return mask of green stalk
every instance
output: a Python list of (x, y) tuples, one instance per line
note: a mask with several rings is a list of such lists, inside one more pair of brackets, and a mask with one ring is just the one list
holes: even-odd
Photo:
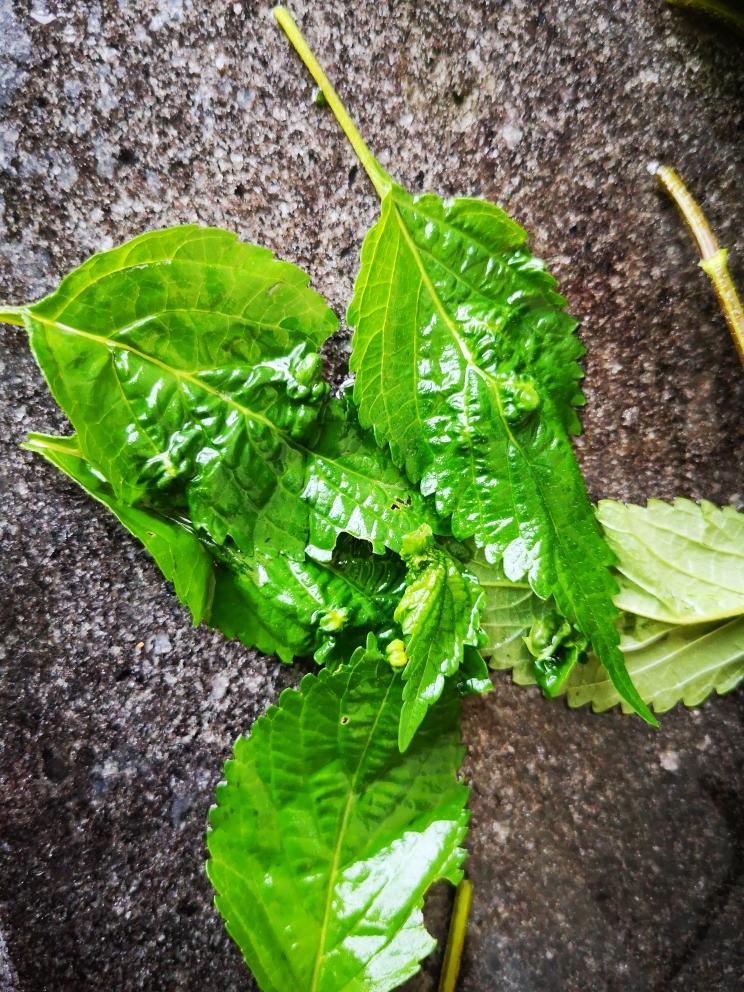
[(701, 256), (700, 266), (711, 281), (741, 360), (744, 365), (744, 310), (728, 268), (728, 250), (720, 247), (701, 208), (675, 170), (667, 166), (661, 166), (656, 173), (659, 183), (676, 204), (696, 243)]
[(0, 307), (0, 323), (8, 324), (20, 327), (24, 327), (23, 314), (22, 309), (14, 308), (8, 308)]
[(373, 155), (353, 121), (326, 74), (318, 62), (296, 23), (286, 8), (278, 6), (273, 9), (274, 16), (312, 76), (363, 166), (378, 195), (382, 200), (392, 187), (392, 180)]
[(459, 975), (464, 944), (472, 902), (473, 887), (470, 879), (464, 878), (460, 883), (456, 891), (455, 899), (439, 986), (439, 992), (455, 992), (457, 980)]
[(740, 31), (744, 31), (744, 10), (736, 10), (733, 0), (667, 0), (670, 4), (698, 11), (724, 19), (737, 27)]

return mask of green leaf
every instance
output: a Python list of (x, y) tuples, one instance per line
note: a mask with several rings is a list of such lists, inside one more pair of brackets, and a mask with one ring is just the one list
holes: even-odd
[[(700, 705), (713, 691), (723, 694), (733, 690), (744, 676), (744, 616), (706, 624), (672, 626), (629, 614), (623, 617), (621, 644), (629, 671), (643, 698), (659, 713), (665, 712), (680, 702), (689, 707)], [(590, 704), (595, 712), (601, 712), (621, 703), (624, 713), (629, 709), (619, 696), (594, 657), (590, 657), (587, 663), (575, 667), (566, 688), (569, 705), (573, 707)]]
[(409, 746), (429, 707), (435, 703), (443, 691), (446, 678), (455, 674), (463, 661), (463, 655), (467, 645), (476, 646), (479, 641), (479, 613), (484, 594), (474, 577), (443, 549), (434, 545), (430, 528), (424, 525), (404, 540), (402, 555), (408, 567), (405, 591), (393, 617), (404, 633), (407, 661), (403, 673), (403, 703), (398, 737), (400, 749), (404, 751)]
[(527, 647), (524, 640), (534, 622), (549, 615), (553, 609), (552, 601), (539, 599), (532, 591), (526, 582), (514, 583), (507, 579), (500, 563), (488, 564), (481, 549), (467, 565), (486, 593), (481, 612), (481, 626), (486, 637), (486, 643), (482, 649), (489, 659), (490, 667), (496, 670), (510, 670), (514, 682), (522, 685), (535, 683), (534, 658)]
[(545, 617), (535, 620), (524, 639), (525, 646), (534, 658), (533, 666), (536, 680), (546, 696), (551, 698), (560, 694), (567, 682), (575, 666), (586, 659), (587, 639), (557, 613), (552, 613)]
[[(92, 257), (66, 277), (54, 293), (24, 310), (33, 349), (55, 396), (77, 429), (83, 453), (106, 475), (117, 493), (132, 503), (149, 491), (153, 481), (164, 488), (194, 468), (200, 454), (206, 470), (217, 452), (233, 451), (238, 435), (248, 450), (254, 434), (263, 439), (270, 402), (282, 399), (280, 388), (261, 392), (259, 383), (245, 384), (255, 365), (284, 360), (299, 346), (312, 353), (336, 329), (337, 321), (319, 296), (307, 288), (307, 276), (293, 266), (276, 261), (267, 250), (242, 243), (226, 231), (188, 226), (147, 233), (113, 250)], [(300, 421), (286, 426), (302, 435), (302, 406), (299, 402)]]
[(371, 544), (376, 553), (381, 554), (388, 548), (399, 553), (405, 535), (425, 523), (436, 533), (442, 533), (445, 528), (430, 505), (376, 444), (370, 434), (360, 428), (354, 408), (347, 401), (328, 402), (308, 463), (303, 498), (311, 508), (307, 552), (319, 560), (330, 558), (340, 526), (349, 533)]
[(165, 576), (174, 586), (179, 599), (191, 610), (195, 625), (202, 621), (268, 654), (275, 653), (285, 662), (315, 653), (325, 661), (362, 643), (368, 630), (377, 630), (389, 622), (403, 589), (403, 568), (400, 562), (371, 555), (369, 547), (350, 540), (342, 541), (330, 562), (296, 561), (272, 546), (248, 556), (229, 544), (217, 546), (203, 534), (196, 533), (184, 518), (170, 518), (152, 509), (130, 506), (116, 496), (104, 477), (84, 460), (76, 437), (52, 437), (33, 433), (24, 447), (37, 452), (79, 484), (90, 495), (108, 507), (120, 521), (147, 548)]
[(217, 894), (216, 903), (263, 992), (386, 992), (414, 974), (435, 943), (423, 927), (421, 908), (425, 891), (437, 879), (459, 882), (467, 817), (467, 790), (455, 777), (461, 758), (457, 698), (450, 694), (431, 710), (408, 752), (400, 754), (396, 744), (401, 705), (400, 676), (373, 650), (358, 652), (346, 666), (304, 678), (299, 691), (285, 690), (276, 706), (254, 724), (250, 738), (239, 738), (210, 816), (208, 873)]
[(55, 293), (19, 311), (30, 337), (30, 343), (55, 397), (74, 425), (83, 455), (110, 483), (117, 498), (129, 504), (142, 503), (182, 515), (219, 545), (232, 542), (246, 555), (273, 545), (300, 562), (310, 541), (317, 556), (329, 559), (339, 532), (370, 540), (376, 552), (395, 545), (420, 520), (421, 499), (395, 470), (360, 451), (365, 448), (359, 428), (334, 411), (325, 436), (320, 425), (326, 407), (328, 389), (321, 377), (321, 361), (315, 350), (338, 324), (320, 297), (307, 287), (308, 277), (293, 266), (275, 260), (267, 250), (239, 242), (232, 233), (185, 226), (147, 234), (109, 252), (93, 257), (64, 279)]
[(467, 645), (464, 651), (462, 663), (454, 678), (457, 690), (460, 695), (482, 695), (494, 691), (490, 676), (488, 666), (478, 650)]
[(403, 572), (399, 562), (374, 556), (366, 545), (351, 541), (342, 541), (332, 559), (324, 562), (294, 560), (278, 549), (271, 548), (248, 557), (236, 552), (230, 559), (221, 554), (218, 558), (229, 566), (220, 570), (223, 580), (216, 588), (211, 620), (227, 637), (235, 637), (267, 654), (275, 653), (285, 662), (312, 655), (320, 662), (326, 663), (348, 657), (353, 649), (363, 643), (368, 631), (391, 637), (390, 620), (403, 585)]
[(657, 723), (635, 690), (618, 647), (610, 551), (601, 538), (569, 438), (580, 429), (574, 406), (583, 402), (578, 384), (582, 374), (577, 362), (583, 351), (553, 279), (525, 247), (526, 233), (497, 206), (471, 198), (443, 200), (433, 195), (411, 197), (380, 167), (288, 11), (279, 6), (274, 15), (315, 80), (381, 199), (381, 218), (366, 237), (348, 320), (355, 329), (350, 367), (356, 374), (354, 394), (363, 427), (373, 429), (379, 444), (389, 446), (394, 462), (435, 499), (439, 516), (452, 516), (452, 535), (460, 540), (472, 537), (492, 561), (503, 557), (507, 576), (514, 581), (526, 576), (533, 590), (544, 600), (552, 595), (561, 613), (590, 641), (622, 696), (652, 725)]
[(583, 350), (574, 335), (575, 322), (565, 314), (553, 280), (525, 248), (525, 233), (496, 206), (469, 198), (444, 201), (431, 195), (412, 197), (394, 185), (382, 198), (381, 218), (365, 239), (359, 276), (348, 318), (355, 329), (351, 365), (356, 374), (355, 396), (362, 425), (372, 427), (379, 443), (388, 444), (393, 458), (426, 493), (434, 495), (439, 515), (452, 515), (452, 534), (459, 539), (474, 538), (489, 560), (503, 560), (508, 579), (525, 578), (542, 599), (552, 596), (560, 612), (589, 639), (624, 698), (649, 722), (656, 723), (632, 687), (618, 646), (612, 597), (617, 588), (608, 570), (612, 557), (599, 532), (568, 435), (579, 428), (573, 404), (580, 401), (578, 358)]
[(623, 610), (669, 623), (696, 623), (744, 614), (744, 515), (729, 506), (720, 509), (707, 501), (697, 504), (687, 499), (676, 499), (672, 504), (650, 499), (646, 507), (605, 500), (598, 503), (598, 516), (608, 542), (618, 558), (617, 568), (620, 574), (620, 591), (615, 603)]
[[(616, 601), (620, 606), (626, 593), (624, 572), (635, 575), (634, 591), (652, 590), (633, 602), (663, 604), (665, 610), (679, 619), (676, 625), (624, 611), (618, 623), (621, 646), (629, 672), (644, 701), (660, 713), (681, 702), (689, 706), (700, 704), (713, 690), (721, 694), (732, 690), (744, 676), (744, 603), (736, 616), (716, 619), (716, 596), (711, 597), (707, 580), (726, 581), (738, 574), (734, 561), (744, 553), (744, 515), (728, 507), (720, 510), (705, 502), (700, 507), (685, 500), (677, 500), (671, 505), (652, 500), (645, 509), (604, 501), (600, 504), (600, 518), (608, 524), (608, 536), (618, 557), (617, 565), (622, 585)], [(538, 599), (525, 585), (511, 585), (498, 567), (487, 564), (481, 551), (469, 565), (486, 592), (481, 623), (489, 641), (482, 649), (493, 669), (511, 669), (513, 681), (524, 685), (536, 682), (534, 659), (525, 642), (533, 625), (549, 616), (553, 604)], [(630, 711), (593, 655), (583, 664), (575, 664), (565, 684), (559, 687), (571, 705), (591, 704), (597, 712), (621, 703), (625, 712)], [(657, 556), (640, 554), (639, 547), (659, 548), (659, 541), (671, 541), (682, 558), (684, 546), (693, 557), (695, 575), (680, 576), (673, 568), (660, 569)], [(628, 527), (617, 526), (618, 522), (629, 523)], [(720, 590), (721, 602), (727, 590)]]

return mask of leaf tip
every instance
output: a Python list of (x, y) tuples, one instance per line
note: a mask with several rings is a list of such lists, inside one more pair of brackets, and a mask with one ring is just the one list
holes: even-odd
[(405, 706), (404, 710), (401, 714), (401, 718), (398, 731), (398, 748), (400, 753), (403, 754), (408, 750), (415, 734), (417, 725), (413, 722), (411, 718), (405, 719)]

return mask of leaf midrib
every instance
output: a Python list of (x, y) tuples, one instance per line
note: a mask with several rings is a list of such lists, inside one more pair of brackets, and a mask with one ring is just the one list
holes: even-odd
[[(502, 425), (514, 448), (528, 465), (544, 511), (556, 543), (560, 546), (564, 562), (568, 563), (572, 561), (544, 493), (540, 475), (533, 470), (530, 460), (511, 430), (505, 415), (498, 383), (475, 362), (473, 356), (449, 315), (423, 263), (417, 247), (406, 226), (393, 191), (391, 195), (391, 204), (399, 228), (436, 310), (447, 327), (467, 366), (475, 371), (486, 384), (494, 398)], [(607, 636), (601, 636), (605, 648), (600, 659), (608, 674), (617, 676), (616, 690), (620, 691), (619, 686), (626, 685), (621, 695), (630, 703), (634, 694), (638, 702), (630, 704), (642, 715), (643, 703), (628, 676), (618, 644), (619, 639), (612, 623), (611, 613), (617, 613), (609, 593), (606, 598), (609, 616), (604, 619), (595, 615), (594, 610), (589, 607), (591, 600), (584, 596), (584, 604), (588, 607), (595, 633), (591, 636), (588, 629), (584, 630), (595, 648), (599, 647), (600, 637), (607, 627)], [(578, 618), (573, 589), (558, 581), (552, 585), (560, 587), (570, 602), (574, 617)], [(512, 504), (517, 505), (514, 495), (513, 483), (510, 476), (509, 484), (512, 495)], [(579, 628), (591, 626), (580, 622)], [(573, 573), (581, 579), (581, 575), (571, 568)], [(577, 584), (581, 588), (581, 580)]]
[[(411, 254), (419, 271), (420, 276), (439, 314), (447, 326), (467, 365), (475, 371), (487, 385), (496, 402), (499, 415), (504, 429), (512, 444), (530, 468), (546, 516), (550, 522), (551, 529), (556, 541), (563, 550), (565, 560), (570, 562), (570, 556), (566, 555), (566, 548), (545, 496), (539, 475), (532, 470), (530, 459), (512, 432), (504, 411), (498, 383), (478, 365), (447, 311), (420, 257), (417, 247), (406, 226), (394, 197), (391, 202), (396, 219)], [(516, 505), (512, 483), (510, 478), (510, 487), (512, 491), (512, 503)], [(610, 607), (612, 602), (609, 597)]]
[(349, 787), (349, 792), (337, 833), (335, 848), (327, 885), (324, 912), (309, 992), (318, 992), (321, 968), (325, 955), (325, 944), (327, 939), (335, 885), (340, 865), (342, 847), (351, 812), (356, 796), (356, 786), (359, 775), (390, 693), (396, 677), (392, 674), (376, 715), (363, 750), (360, 756)]
[[(109, 337), (104, 337), (72, 327), (61, 322), (42, 317), (30, 310), (25, 310), (32, 320), (52, 329), (86, 339), (101, 347), (117, 349), (136, 356), (145, 362), (149, 362), (175, 378), (188, 382), (195, 387), (214, 396), (238, 411), (247, 418), (260, 422), (282, 439), (287, 446), (336, 468), (344, 475), (351, 475), (368, 482), (370, 478), (359, 471), (304, 445), (284, 432), (270, 419), (246, 406), (188, 372), (176, 368), (142, 351), (127, 343), (117, 341)], [(374, 485), (395, 493), (399, 492), (399, 486), (375, 478)]]

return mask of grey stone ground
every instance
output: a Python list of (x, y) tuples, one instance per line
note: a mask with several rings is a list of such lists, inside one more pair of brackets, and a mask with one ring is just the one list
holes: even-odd
[[(742, 373), (684, 231), (645, 171), (649, 159), (670, 158), (701, 194), (724, 243), (739, 251), (735, 270), (743, 281), (744, 50), (729, 33), (652, 1), (353, 3), (294, 3), (296, 12), (384, 163), (409, 187), (496, 198), (530, 229), (534, 246), (561, 278), (587, 344), (587, 407), (579, 453), (594, 497), (686, 496), (742, 500)], [(253, 988), (213, 909), (202, 867), (205, 816), (231, 742), (298, 673), (191, 626), (150, 561), (110, 518), (51, 470), (16, 447), (29, 429), (65, 429), (18, 330), (2, 336), (2, 755), (0, 917), (20, 992), (219, 990)], [(311, 105), (311, 85), (261, 4), (215, 0), (0, 0), (0, 157), (3, 218), (0, 295), (17, 302), (36, 297), (86, 255), (148, 228), (193, 220), (227, 226), (307, 268), (339, 314), (349, 299), (359, 243), (376, 210), (372, 193), (329, 117)], [(712, 700), (698, 712), (673, 712), (656, 734), (627, 717), (573, 713), (499, 677), (494, 695), (467, 707), (465, 726), (473, 788), (470, 870), (476, 893), (462, 992), (663, 992), (739, 990), (743, 982), (744, 808), (742, 696)], [(348, 335), (329, 350), (335, 373), (342, 374)], [(436, 960), (409, 989), (433, 989)], [(449, 896), (437, 894), (432, 920), (439, 932)], [(16, 984), (0, 943), (0, 986)]]

